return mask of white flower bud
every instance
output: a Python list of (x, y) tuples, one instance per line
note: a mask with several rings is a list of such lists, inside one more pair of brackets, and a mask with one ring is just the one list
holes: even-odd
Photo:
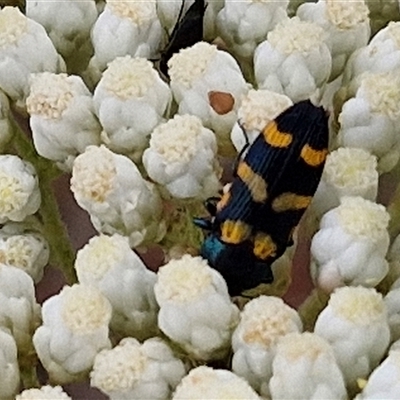
[(97, 354), (91, 374), (91, 385), (98, 388), (109, 396), (111, 400), (140, 400), (144, 399), (165, 400), (170, 399), (171, 393), (185, 374), (185, 368), (181, 360), (175, 357), (169, 347), (159, 338), (148, 339), (142, 345), (134, 338), (126, 337), (117, 346), (110, 350), (104, 350)]
[(221, 275), (215, 270), (208, 266), (206, 261), (201, 258), (187, 255), (178, 260), (172, 260), (158, 271), (158, 280), (155, 286), (156, 299), (160, 307), (158, 318), (159, 328), (172, 340), (177, 343), (196, 359), (201, 360), (219, 359), (225, 356), (229, 350), (231, 335), (238, 321), (239, 311), (235, 305), (231, 303), (226, 284)]
[(389, 291), (386, 295), (384, 299), (387, 308), (388, 314), (388, 321), (390, 329), (391, 337), (391, 343), (400, 339), (400, 279), (397, 279), (392, 285)]
[(201, 366), (191, 370), (188, 375), (184, 377), (173, 395), (172, 400), (213, 400), (217, 399), (224, 400), (262, 400), (246, 381), (227, 370), (215, 369), (205, 366)]
[(272, 365), (273, 376), (270, 381), (270, 388), (272, 399), (286, 399), (297, 400), (309, 399), (315, 400), (320, 399), (343, 400), (347, 399), (347, 395), (345, 386), (343, 376), (337, 364), (333, 350), (329, 344), (323, 339), (315, 334), (308, 332), (303, 333), (290, 333), (280, 339), (277, 345), (276, 352)]
[(341, 201), (341, 205), (327, 212), (322, 218), (319, 231), (313, 237), (311, 246), (313, 274), (318, 283), (318, 286), (328, 292), (339, 286), (350, 285), (354, 286), (361, 285), (368, 287), (374, 287), (385, 277), (388, 271), (388, 264), (385, 258), (389, 245), (390, 238), (387, 230), (390, 217), (384, 207), (359, 197), (343, 197)]
[(0, 264), (0, 329), (8, 330), (13, 337), (17, 345), (20, 354), (28, 354), (31, 350), (31, 343), (32, 335), (38, 324), (40, 319), (40, 307), (37, 303), (35, 297), (34, 284), (32, 278), (21, 269), (11, 266)]
[(357, 379), (365, 379), (376, 366), (384, 354), (389, 344), (390, 333), (387, 318), (386, 308), (381, 294), (374, 289), (359, 287), (344, 287), (338, 289), (331, 295), (328, 305), (319, 315), (316, 322), (314, 332), (329, 342), (333, 348), (337, 362), (344, 376), (347, 386), (355, 386)]
[(362, 149), (354, 148), (340, 148), (328, 154), (320, 183), (313, 199), (312, 206), (319, 216), (340, 204), (340, 199), (346, 196), (359, 196), (371, 201), (375, 201), (378, 193), (378, 183), (379, 175), (377, 169), (377, 160), (375, 156)]
[(31, 276), (35, 283), (38, 283), (42, 278), (44, 271), (44, 267), (48, 264), (50, 252), (48, 243), (43, 235), (37, 232), (32, 232), (23, 225), (14, 223), (9, 223), (0, 228), (0, 262), (7, 265), (11, 265), (21, 269)]
[[(246, 135), (250, 145), (270, 121), (274, 119), (293, 104), (289, 97), (267, 90), (255, 90), (251, 89), (242, 99), (241, 104), (238, 110), (238, 120), (233, 127), (231, 133), (231, 139), (237, 151), (240, 152), (247, 143), (244, 135)], [(246, 129), (244, 134), (242, 128)]]
[(98, 232), (109, 234), (118, 233), (129, 238), (132, 248), (147, 242), (157, 242), (163, 238), (165, 231), (165, 225), (162, 221), (162, 203), (154, 185), (143, 179), (137, 167), (131, 160), (124, 156), (115, 154), (103, 146), (98, 147), (89, 146), (84, 153), (78, 156), (74, 162), (71, 181), (71, 189), (79, 205), (89, 213), (93, 224)]
[(256, 80), (259, 89), (267, 89), (286, 95), (294, 102), (314, 97), (318, 98), (330, 74), (332, 61), (329, 49), (324, 40), (325, 34), (322, 28), (314, 23), (301, 21), (297, 16), (278, 24), (275, 29), (269, 32), (266, 40), (257, 47), (254, 54), (254, 67)]
[(65, 67), (64, 62), (55, 49), (53, 44), (47, 35), (43, 26), (32, 20), (26, 17), (15, 7), (5, 7), (0, 12), (0, 87), (12, 100), (17, 102), (17, 106), (24, 108), (25, 104), (25, 100), (29, 92), (29, 77), (30, 73), (49, 71), (54, 73), (61, 72)]
[(17, 356), (18, 349), (13, 336), (6, 331), (4, 327), (0, 327), (0, 398), (3, 399), (14, 398), (20, 386), (20, 374)]
[(380, 74), (366, 74), (362, 77), (360, 85), (355, 97), (345, 102), (339, 117), (340, 128), (338, 136), (338, 143), (342, 146), (363, 148), (378, 157), (378, 169), (380, 173), (390, 171), (397, 163), (400, 158), (400, 71)]
[(389, 354), (377, 368), (371, 373), (365, 386), (360, 394), (355, 397), (355, 400), (359, 400), (396, 399), (400, 397), (400, 382), (398, 378), (400, 371), (400, 350), (391, 350)]
[(15, 400), (72, 400), (70, 396), (63, 390), (61, 386), (56, 386), (54, 387), (46, 385), (39, 388), (26, 389), (18, 395), (16, 396)]
[(218, 33), (227, 45), (232, 53), (245, 58), (252, 58), (256, 46), (265, 39), (267, 33), (275, 27), (277, 23), (287, 18), (287, 14), (286, 10), (290, 0), (275, 1), (271, 0), (250, 0), (238, 2), (237, 0), (226, 0), (224, 7), (218, 14), (217, 19), (217, 25)]
[(35, 170), (31, 164), (21, 159), (17, 156), (11, 155), (0, 155), (0, 223), (4, 223), (8, 221), (22, 221), (28, 216), (37, 212), (41, 202), (41, 198), (38, 181)]
[(220, 187), (219, 178), (219, 165), (216, 158), (217, 148), (216, 139), (214, 133), (203, 126), (199, 118), (192, 115), (176, 116), (165, 123), (160, 125), (151, 133), (150, 146), (143, 154), (143, 163), (150, 178), (154, 181), (164, 186), (171, 195), (177, 198), (192, 198), (205, 199), (215, 195)]
[(332, 57), (332, 69), (329, 80), (331, 81), (337, 78), (343, 71), (345, 65), (350, 55), (356, 50), (367, 45), (370, 35), (370, 22), (368, 16), (369, 10), (364, 0), (348, 1), (326, 0), (320, 0), (316, 3), (304, 3), (298, 9), (296, 15), (302, 20), (312, 22), (318, 24), (327, 33), (325, 41), (330, 49)]
[(98, 15), (95, 0), (55, 2), (49, 1), (26, 0), (26, 15), (42, 25), (46, 30), (55, 47), (65, 60), (70, 70), (77, 71), (83, 70), (86, 66), (93, 50), (90, 40), (90, 31), (92, 26), (96, 20)]
[(109, 301), (113, 310), (110, 328), (123, 336), (133, 336), (142, 340), (157, 334), (157, 320), (158, 306), (156, 302), (153, 289), (156, 279), (156, 274), (147, 269), (139, 257), (129, 246), (128, 238), (117, 235), (109, 236), (101, 235), (90, 240), (88, 244), (78, 251), (76, 259), (75, 266), (79, 282), (86, 285), (95, 286)]
[(229, 135), (232, 128), (237, 119), (237, 111), (242, 95), (246, 94), (249, 88), (235, 59), (228, 53), (217, 49), (217, 47), (204, 42), (200, 42), (191, 47), (183, 50), (171, 58), (168, 63), (171, 81), (170, 85), (174, 96), (179, 106), (178, 113), (195, 115), (201, 119), (204, 126), (215, 132), (220, 150), (225, 152), (230, 150), (226, 148), (231, 146)]
[(113, 151), (130, 156), (135, 160), (139, 160), (145, 147), (147, 147), (151, 131), (161, 122), (170, 105), (172, 95), (168, 86), (161, 78), (150, 62), (142, 58), (133, 58), (129, 56), (117, 58), (109, 64), (95, 90), (93, 99), (96, 112), (103, 128), (102, 137), (103, 142)]
[(92, 68), (97, 69), (101, 72), (106, 68), (107, 63), (120, 56), (130, 55), (131, 57), (156, 58), (161, 43), (162, 33), (161, 25), (156, 13), (156, 0), (150, 0), (146, 1), (138, 0), (123, 1), (119, 0), (108, 0), (104, 9), (94, 24), (91, 34), (95, 54), (90, 63)]
[(33, 337), (33, 343), (39, 359), (48, 373), (51, 381), (60, 384), (68, 383), (85, 377), (93, 365), (95, 356), (100, 350), (112, 347), (108, 337), (109, 331), (108, 327), (111, 317), (111, 306), (107, 299), (94, 287), (76, 284), (70, 287), (65, 286), (60, 293), (51, 297), (44, 302), (42, 308), (43, 323), (36, 331)]
[(32, 75), (30, 93), (26, 101), (28, 113), (31, 115), (30, 122), (34, 144), (38, 153), (44, 157), (57, 162), (62, 169), (70, 171), (75, 157), (84, 151), (87, 146), (100, 144), (100, 137), (101, 127), (94, 113), (92, 96), (80, 77), (63, 74), (54, 74), (47, 72), (39, 74)]
[(6, 95), (0, 90), (0, 151), (2, 152), (12, 135), (12, 130), (9, 118), (10, 112), (10, 107), (8, 99)]
[(269, 296), (260, 296), (246, 304), (241, 314), (240, 322), (234, 332), (232, 339), (233, 356), (232, 361), (232, 371), (246, 379), (255, 390), (265, 397), (269, 397), (269, 381), (272, 375), (272, 362), (275, 355), (277, 342), (280, 337), (292, 332), (300, 332), (302, 329), (302, 323), (299, 316), (296, 311), (284, 303), (281, 298)]
[(352, 54), (347, 63), (344, 72), (342, 85), (347, 88), (350, 95), (354, 95), (359, 86), (360, 82), (366, 72), (373, 74), (384, 73), (400, 69), (400, 22), (390, 22), (387, 26), (379, 31), (371, 40), (368, 45), (357, 50)]

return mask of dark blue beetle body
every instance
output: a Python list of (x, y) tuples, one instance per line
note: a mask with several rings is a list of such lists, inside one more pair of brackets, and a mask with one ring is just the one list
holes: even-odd
[(201, 227), (210, 230), (201, 247), (201, 255), (208, 260), (209, 264), (220, 272), (226, 280), (231, 295), (236, 295), (259, 284), (272, 282), (273, 276), (270, 267), (273, 261), (280, 257), (292, 240), (293, 231), (298, 224), (304, 212), (311, 201), (319, 183), (327, 153), (328, 141), (328, 117), (323, 108), (314, 106), (310, 101), (302, 101), (292, 106), (267, 125), (249, 148), (243, 160), (239, 160), (232, 183), (217, 204), (211, 203), (208, 208), (211, 214), (211, 219), (198, 219), (194, 222)]

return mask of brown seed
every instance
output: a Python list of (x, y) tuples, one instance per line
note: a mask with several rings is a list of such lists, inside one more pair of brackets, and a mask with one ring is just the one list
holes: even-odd
[(217, 91), (211, 91), (209, 92), (208, 93), (209, 103), (210, 105), (214, 110), (217, 114), (222, 115), (226, 114), (232, 110), (235, 102), (234, 98), (230, 93)]

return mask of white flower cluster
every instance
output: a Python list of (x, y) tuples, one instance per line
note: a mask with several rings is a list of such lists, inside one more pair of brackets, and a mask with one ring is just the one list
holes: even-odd
[(71, 188), (79, 205), (89, 213), (94, 226), (99, 232), (109, 234), (117, 233), (129, 237), (132, 247), (151, 241), (156, 242), (162, 238), (165, 232), (164, 224), (162, 220), (162, 203), (156, 187), (144, 179), (136, 165), (127, 157), (112, 152), (103, 145), (99, 147), (89, 146), (86, 151), (77, 157), (73, 166), (71, 182)]
[[(69, 399), (61, 386), (85, 380), (112, 399), (241, 399), (400, 399), (399, 371), (400, 311), (400, 52), (400, 2), (396, 0), (319, 0), (311, 3), (300, 0), (182, 0), (26, 1), (26, 16), (14, 6), (0, 9), (0, 297), (0, 399)], [(198, 254), (203, 234), (191, 221), (202, 213), (204, 200), (211, 219), (196, 219), (196, 224), (213, 228), (214, 241), (207, 242), (211, 254), (221, 249), (219, 213), (229, 199), (229, 169), (262, 132), (269, 147), (265, 127), (285, 110), (303, 99), (322, 106), (329, 112), (329, 155), (305, 225), (292, 228), (293, 245), (272, 266), (276, 282), (247, 290), (241, 298), (231, 299), (224, 277)], [(58, 172), (65, 174), (77, 205), (87, 212), (98, 235), (79, 245), (76, 255), (67, 242), (50, 187)], [(276, 180), (253, 168), (263, 164), (263, 152), (233, 175), (242, 180), (243, 193), (257, 180), (270, 198), (284, 168), (276, 165)], [(315, 291), (296, 311), (303, 296), (278, 298), (288, 289), (293, 262), (293, 287), (310, 272)], [(56, 295), (48, 291), (48, 263), (63, 270), (65, 277)], [(175, 50), (167, 61), (168, 79), (157, 70), (158, 60), (166, 55), (166, 48)], [(165, 257), (156, 273), (146, 267), (155, 251)], [(48, 382), (34, 380), (38, 362), (46, 371)], [(291, 196), (305, 182), (286, 180)], [(239, 200), (235, 220), (249, 222)], [(277, 126), (277, 136), (291, 137), (291, 128)], [(302, 153), (302, 160), (314, 158), (309, 134), (305, 139), (310, 157)], [(190, 14), (193, 5), (206, 10), (204, 16)], [(180, 37), (171, 36), (179, 17)], [(241, 224), (234, 224), (233, 236), (240, 236)], [(247, 244), (258, 243), (258, 235), (252, 233)], [(220, 203), (216, 201), (220, 188), (226, 183)], [(81, 226), (68, 232), (74, 239)], [(273, 150), (265, 156), (274, 165)], [(185, 41), (194, 38), (198, 42), (188, 47)], [(61, 208), (62, 218), (70, 216)]]
[(123, 336), (133, 336), (141, 340), (157, 334), (157, 315), (158, 309), (153, 290), (156, 279), (156, 274), (148, 270), (139, 257), (129, 246), (128, 239), (116, 234), (112, 236), (103, 235), (92, 238), (87, 245), (78, 251), (75, 264), (78, 280), (82, 284), (96, 287), (109, 301), (112, 307), (112, 318), (110, 324), (111, 329)]
[(70, 170), (76, 156), (84, 151), (87, 146), (100, 144), (100, 125), (94, 114), (92, 96), (81, 78), (73, 75), (69, 76), (65, 74), (54, 74), (47, 72), (31, 75), (30, 93), (26, 101), (27, 110), (30, 115), (30, 123), (35, 147), (40, 155), (58, 163), (61, 168)]

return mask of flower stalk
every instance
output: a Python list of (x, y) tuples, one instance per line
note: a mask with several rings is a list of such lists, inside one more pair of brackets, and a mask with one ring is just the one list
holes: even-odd
[(37, 172), (39, 179), (39, 183), (42, 199), (42, 203), (38, 214), (40, 223), (31, 219), (30, 223), (35, 224), (35, 228), (39, 228), (40, 232), (45, 236), (49, 243), (51, 252), (51, 257), (50, 261), (61, 269), (67, 282), (71, 284), (76, 282), (76, 276), (73, 264), (75, 257), (75, 252), (71, 245), (69, 237), (60, 215), (56, 199), (51, 185), (52, 181), (61, 174), (52, 162), (45, 159), (37, 154), (32, 143), (15, 120), (10, 118), (13, 131), (13, 140), (15, 151), (34, 166)]

